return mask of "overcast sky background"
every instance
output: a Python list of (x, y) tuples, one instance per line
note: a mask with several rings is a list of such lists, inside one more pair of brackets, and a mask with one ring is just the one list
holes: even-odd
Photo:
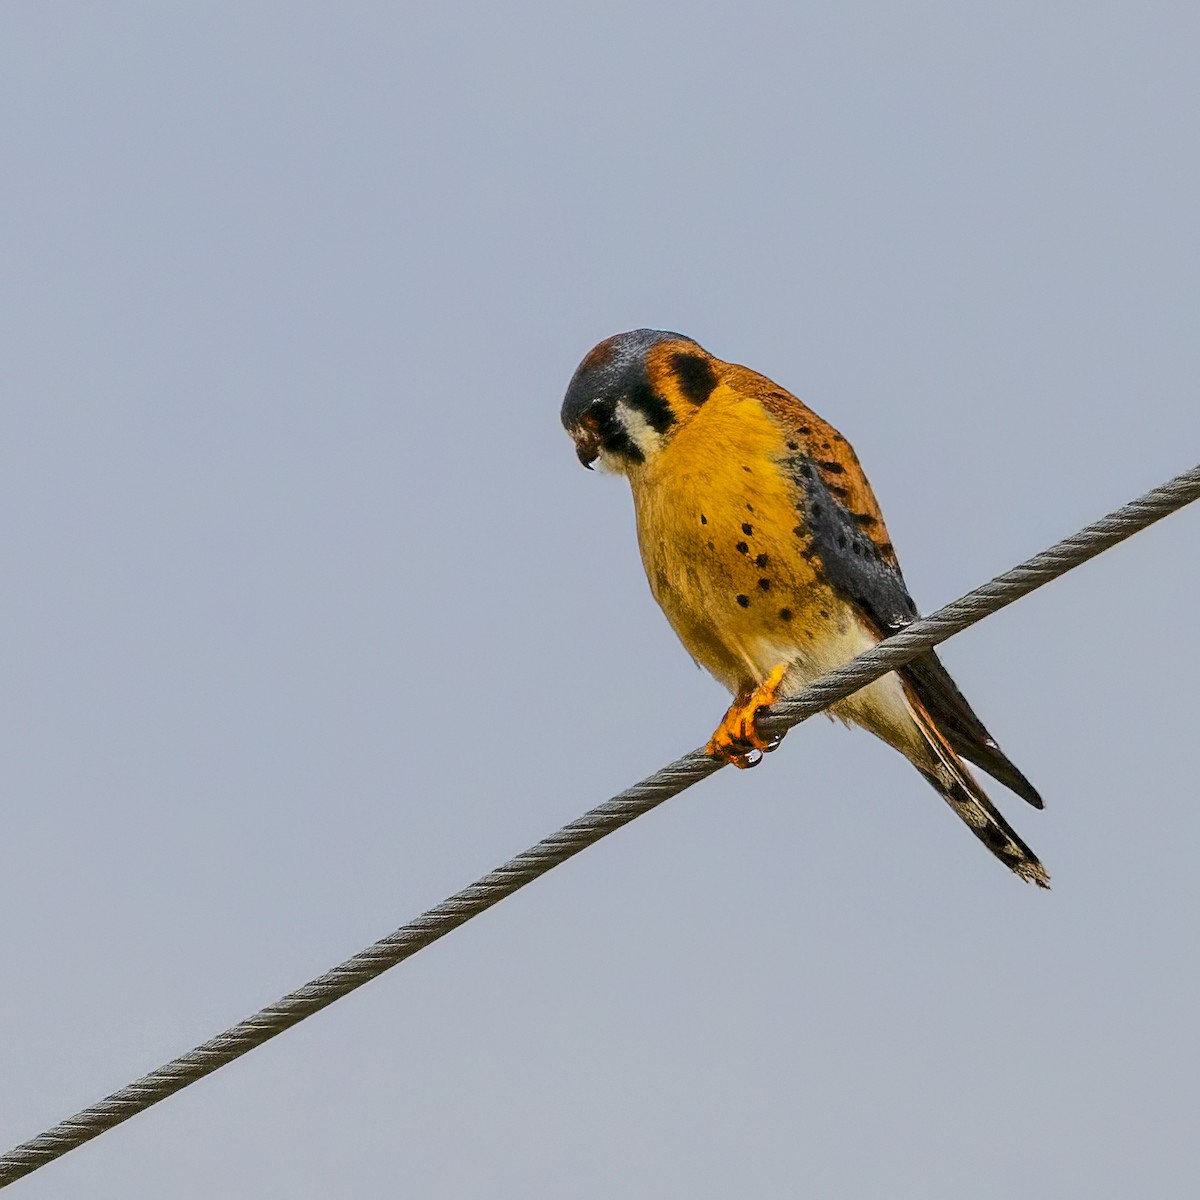
[[(0, 17), (3, 260), (0, 451), (4, 867), (0, 874), (0, 1139), (9, 1147), (275, 999), (709, 735), (728, 699), (677, 644), (644, 584), (626, 484), (580, 471), (557, 410), (575, 363), (602, 336), (641, 325), (673, 328), (793, 389), (851, 438), (875, 485), (917, 601), (928, 611), (1200, 459), (1196, 7), (1189, 4), (275, 4), (28, 3)], [(1175, 1197), (1197, 1192), (1197, 741), (1199, 511), (1186, 511), (955, 640), (944, 657), (989, 726), (1048, 799), (1044, 814), (994, 792), (1055, 878), (1049, 895), (1022, 885), (989, 857), (906, 762), (865, 734), (813, 720), (755, 773), (725, 772), (617, 834), (332, 1009), (18, 1185), (33, 1198), (161, 1196), (707, 1197)]]

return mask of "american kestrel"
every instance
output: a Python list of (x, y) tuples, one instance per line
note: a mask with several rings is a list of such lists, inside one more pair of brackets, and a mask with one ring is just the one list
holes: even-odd
[[(569, 384), (561, 416), (585, 467), (596, 462), (627, 477), (633, 493), (641, 555), (652, 593), (689, 653), (735, 696), (707, 746), (709, 754), (741, 767), (755, 765), (771, 746), (756, 727), (756, 713), (909, 624), (917, 616), (874, 494), (850, 445), (835, 429), (787, 391), (749, 368), (721, 361), (681, 334), (643, 329), (612, 336), (587, 353)], [(1044, 867), (992, 803), (963, 761), (964, 757), (1038, 809), (1043, 805), (1038, 793), (992, 739), (932, 650), (831, 707), (833, 715), (866, 728), (906, 756), (991, 852), (1020, 877), (1045, 888), (1050, 880)]]

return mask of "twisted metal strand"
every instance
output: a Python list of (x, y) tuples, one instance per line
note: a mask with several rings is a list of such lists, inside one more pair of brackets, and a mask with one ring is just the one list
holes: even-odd
[[(0, 1188), (10, 1184), (233, 1061), (386, 971), (594, 843), (720, 769), (722, 765), (697, 748), (588, 812), (374, 944), (220, 1034), (0, 1156)], [(762, 732), (776, 736), (959, 632), (1200, 497), (1200, 465), (1153, 490), (889, 638), (842, 667), (826, 673), (797, 696), (774, 707), (759, 721)]]

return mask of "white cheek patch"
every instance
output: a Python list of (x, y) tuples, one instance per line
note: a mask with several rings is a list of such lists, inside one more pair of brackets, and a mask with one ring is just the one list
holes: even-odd
[(627, 405), (623, 400), (616, 404), (615, 414), (633, 443), (647, 460), (660, 448), (661, 436), (650, 424), (643, 413)]

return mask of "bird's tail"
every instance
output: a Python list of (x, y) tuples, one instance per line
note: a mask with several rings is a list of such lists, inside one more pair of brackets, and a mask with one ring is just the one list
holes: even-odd
[(912, 715), (930, 751), (923, 761), (914, 761), (919, 770), (984, 845), (1006, 866), (1021, 878), (1044, 888), (1049, 888), (1049, 875), (1037, 857), (995, 807), (910, 687), (905, 686), (906, 695)]

